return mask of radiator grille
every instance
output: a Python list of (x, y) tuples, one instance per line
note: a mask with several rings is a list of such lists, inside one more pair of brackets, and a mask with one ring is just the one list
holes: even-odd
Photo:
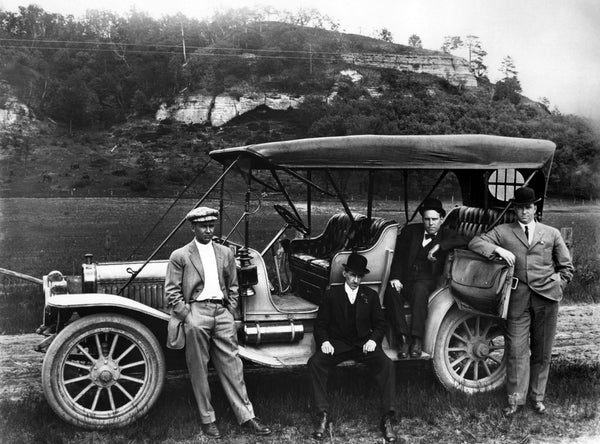
[[(163, 310), (167, 310), (167, 302), (164, 293), (164, 280), (158, 280), (156, 281), (134, 282), (127, 286), (123, 292), (122, 296), (136, 301), (156, 309)], [(98, 293), (111, 294), (117, 294), (120, 289), (125, 283), (125, 281), (117, 281), (109, 282), (106, 281), (98, 283), (97, 289)]]

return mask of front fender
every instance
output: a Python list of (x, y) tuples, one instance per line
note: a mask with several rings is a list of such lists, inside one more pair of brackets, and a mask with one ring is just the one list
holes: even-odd
[(428, 314), (425, 329), (425, 337), (423, 343), (423, 350), (433, 357), (433, 353), (435, 346), (435, 341), (441, 324), (447, 313), (455, 303), (449, 287), (444, 287), (437, 291), (430, 297), (428, 305)]
[(163, 312), (131, 299), (116, 295), (100, 293), (82, 293), (80, 294), (67, 294), (55, 295), (47, 299), (46, 305), (53, 307), (67, 309), (91, 307), (116, 307), (145, 314), (165, 321), (169, 320), (169, 314)]

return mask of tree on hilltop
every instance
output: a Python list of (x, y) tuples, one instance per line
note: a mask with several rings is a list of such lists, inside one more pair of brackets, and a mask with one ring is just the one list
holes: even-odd
[(476, 78), (481, 78), (485, 76), (487, 72), (487, 66), (482, 62), (487, 53), (483, 48), (478, 36), (472, 35), (467, 35), (466, 38), (465, 46), (468, 50), (468, 58), (470, 69)]
[(388, 29), (384, 27), (375, 31), (376, 38), (386, 42), (393, 43), (393, 37), (392, 33)]
[(441, 50), (446, 53), (450, 53), (450, 51), (455, 50), (463, 46), (464, 44), (460, 36), (445, 36), (444, 41), (441, 47)]
[(514, 61), (511, 56), (507, 55), (501, 62), (499, 70), (503, 75), (503, 79), (517, 77), (518, 72), (515, 65)]
[(418, 35), (414, 34), (413, 34), (409, 37), (408, 42), (409, 46), (417, 48), (423, 48), (423, 44), (421, 39)]

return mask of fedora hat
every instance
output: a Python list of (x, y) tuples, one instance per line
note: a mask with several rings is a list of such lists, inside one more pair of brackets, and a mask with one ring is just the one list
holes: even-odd
[(428, 210), (436, 210), (441, 217), (445, 217), (446, 213), (442, 205), (441, 201), (435, 198), (426, 198), (422, 203), (419, 209), (420, 216), (423, 216), (424, 212)]
[(535, 192), (532, 188), (528, 187), (522, 187), (515, 190), (514, 194), (514, 198), (512, 200), (513, 205), (522, 206), (527, 206), (531, 204), (539, 202), (541, 200), (540, 198), (536, 199)]
[(366, 268), (367, 264), (367, 258), (353, 251), (349, 256), (346, 264), (343, 265), (347, 271), (351, 271), (359, 275), (366, 275), (371, 271)]

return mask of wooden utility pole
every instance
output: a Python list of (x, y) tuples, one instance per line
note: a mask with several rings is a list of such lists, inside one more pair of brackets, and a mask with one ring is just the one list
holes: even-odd
[(184, 66), (187, 62), (186, 52), (185, 39), (183, 25), (184, 24), (180, 23), (181, 27), (182, 41), (183, 57), (184, 61)]

